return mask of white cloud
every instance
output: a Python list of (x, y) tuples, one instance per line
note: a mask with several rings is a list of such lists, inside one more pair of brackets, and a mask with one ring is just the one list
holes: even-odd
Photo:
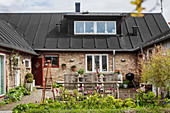
[[(135, 5), (130, 4), (130, 1), (133, 1), (131, 0), (0, 0), (0, 11), (3, 12), (73, 12), (75, 11), (74, 6), (75, 1), (80, 1), (81, 3), (81, 11), (98, 12), (130, 12), (134, 11), (135, 7)], [(145, 0), (145, 2), (141, 5), (147, 9), (143, 12), (148, 12), (154, 7), (157, 2), (161, 2), (159, 0)], [(169, 9), (170, 11), (169, 3), (170, 5), (170, 0), (163, 0), (164, 11), (164, 15), (168, 22), (169, 20), (170, 22)], [(154, 11), (151, 12), (155, 12), (159, 13), (161, 12), (160, 7), (160, 3), (158, 3)]]

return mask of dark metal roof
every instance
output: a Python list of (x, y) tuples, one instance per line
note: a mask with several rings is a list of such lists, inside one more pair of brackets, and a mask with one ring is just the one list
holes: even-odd
[(0, 46), (3, 47), (13, 49), (27, 53), (35, 55), (37, 55), (28, 43), (17, 33), (15, 29), (12, 28), (14, 27), (9, 26), (11, 25), (6, 22), (2, 20), (0, 20)]
[[(145, 14), (145, 16), (140, 18), (138, 17), (132, 17), (127, 13), (91, 13), (87, 14), (75, 13), (16, 13), (8, 14), (0, 13), (0, 19), (1, 19), (9, 23), (16, 31), (20, 33), (29, 44), (36, 50), (81, 50), (88, 51), (93, 50), (97, 51), (104, 50), (111, 50), (128, 51), (136, 49), (141, 44), (151, 39), (168, 30), (170, 30), (165, 20), (161, 14), (157, 13), (153, 13)], [(77, 19), (80, 20), (86, 19), (97, 20), (99, 19), (104, 20), (108, 17), (109, 21), (110, 20), (117, 18), (121, 20), (117, 22), (117, 26), (120, 31), (118, 35), (75, 35), (72, 33), (74, 26), (70, 23)], [(138, 26), (137, 37), (132, 35), (133, 31), (132, 26)]]

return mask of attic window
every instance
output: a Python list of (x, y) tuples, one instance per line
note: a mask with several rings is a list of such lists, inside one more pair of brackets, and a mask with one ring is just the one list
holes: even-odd
[(105, 35), (112, 35), (116, 34), (116, 21), (75, 21), (74, 24), (74, 34), (78, 35), (77, 34), (83, 35), (81, 34), (89, 34), (96, 35), (94, 34)]

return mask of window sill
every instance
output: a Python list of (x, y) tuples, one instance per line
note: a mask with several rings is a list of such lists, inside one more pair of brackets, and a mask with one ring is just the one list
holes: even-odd
[(16, 70), (20, 70), (20, 68), (13, 68)]
[(5, 97), (5, 94), (2, 94), (1, 96), (0, 94), (0, 98)]
[[(59, 68), (59, 66), (50, 66), (52, 68)], [(48, 66), (44, 66), (44, 68), (47, 68)]]
[(30, 70), (32, 68), (27, 68), (25, 69)]

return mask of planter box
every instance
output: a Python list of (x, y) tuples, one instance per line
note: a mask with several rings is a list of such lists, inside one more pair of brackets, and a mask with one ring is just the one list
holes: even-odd
[(33, 83), (26, 83), (26, 89), (29, 91), (33, 91)]

